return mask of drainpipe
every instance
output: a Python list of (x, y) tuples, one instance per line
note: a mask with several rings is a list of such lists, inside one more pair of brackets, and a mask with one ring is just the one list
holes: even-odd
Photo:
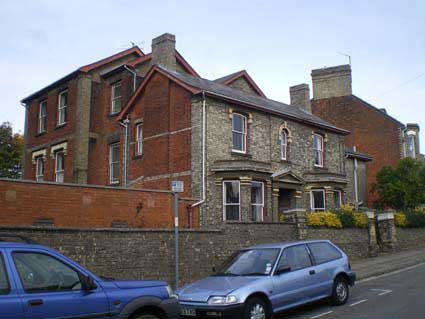
[(124, 65), (124, 68), (129, 71), (129, 72), (133, 74), (133, 94), (136, 90), (136, 87), (137, 73), (133, 70), (128, 67), (126, 66), (128, 65)]
[(206, 198), (206, 184), (205, 175), (206, 168), (205, 157), (206, 141), (205, 143), (206, 137), (206, 108), (205, 91), (202, 91), (203, 102), (202, 103), (202, 199), (199, 201), (193, 204), (192, 207), (195, 207), (200, 205), (204, 203)]
[[(358, 210), (358, 191), (357, 174), (357, 159), (358, 158), (354, 157), (354, 182), (355, 200), (355, 209)], [(356, 152), (356, 146), (353, 146), (353, 151)]]
[(129, 124), (130, 122), (129, 117), (127, 114), (127, 118), (121, 122), (118, 123), (123, 126), (125, 130), (124, 150), (124, 172), (123, 181), (124, 187), (127, 187), (128, 171), (127, 155), (128, 153), (128, 140)]

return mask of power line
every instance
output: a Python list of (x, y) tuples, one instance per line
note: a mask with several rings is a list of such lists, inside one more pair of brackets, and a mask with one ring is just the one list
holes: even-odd
[(417, 76), (406, 81), (401, 83), (398, 85), (374, 97), (373, 98), (373, 99), (381, 97), (388, 94), (397, 89), (414, 81), (420, 78), (425, 75), (425, 71)]

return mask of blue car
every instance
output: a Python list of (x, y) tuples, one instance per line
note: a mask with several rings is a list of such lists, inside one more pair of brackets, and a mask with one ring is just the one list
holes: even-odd
[[(15, 319), (51, 319), (56, 318), (79, 319), (100, 318), (133, 319), (173, 319), (179, 317), (180, 311), (178, 301), (166, 282), (160, 281), (136, 280), (117, 280), (102, 278), (92, 273), (72, 260), (53, 250), (40, 245), (24, 243), (0, 242), (0, 318)], [(21, 237), (14, 235), (9, 235), (6, 237)], [(1, 238), (5, 237), (0, 233)]]
[(355, 275), (352, 271), (347, 257), (344, 252), (329, 241), (302, 241), (300, 242), (282, 243), (254, 246), (238, 251), (211, 276), (188, 285), (176, 291), (181, 307), (182, 318), (223, 318), (268, 319), (275, 313), (310, 302), (330, 297), (337, 306), (346, 303), (349, 296), (349, 286), (353, 286), (355, 281)]

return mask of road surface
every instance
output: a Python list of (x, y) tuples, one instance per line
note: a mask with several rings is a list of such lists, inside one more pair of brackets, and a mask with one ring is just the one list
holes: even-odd
[(325, 301), (288, 311), (282, 313), (275, 317), (279, 319), (335, 319), (339, 318), (350, 319), (401, 319), (405, 318), (414, 319), (425, 319), (425, 263), (392, 273), (374, 278), (367, 279), (356, 284), (350, 291), (351, 295), (346, 305), (337, 307), (330, 305), (329, 302)]

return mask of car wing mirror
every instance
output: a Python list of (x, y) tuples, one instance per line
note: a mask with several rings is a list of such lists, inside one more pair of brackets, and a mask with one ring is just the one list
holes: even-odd
[(275, 273), (275, 275), (278, 275), (289, 272), (291, 271), (291, 267), (288, 265), (283, 265), (279, 267), (278, 267)]
[(93, 290), (97, 288), (97, 286), (91, 277), (89, 276), (82, 275), (81, 277), (81, 281), (83, 290), (84, 290), (88, 291)]

